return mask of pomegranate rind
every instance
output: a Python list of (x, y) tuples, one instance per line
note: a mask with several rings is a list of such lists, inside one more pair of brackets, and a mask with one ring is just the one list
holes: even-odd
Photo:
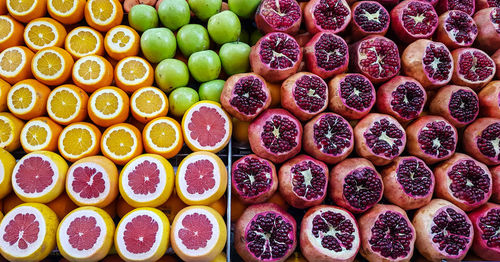
[[(227, 235), (226, 225), (221, 215), (212, 208), (205, 206), (198, 206), (190, 206), (183, 209), (177, 214), (172, 224), (172, 228), (170, 235), (172, 247), (176, 255), (180, 257), (184, 261), (211, 261), (221, 253), (226, 245)], [(187, 226), (182, 222), (187, 216), (191, 216), (194, 214), (203, 215), (209, 221), (212, 226), (212, 233), (206, 242), (206, 246), (195, 250), (187, 247), (183, 242), (179, 235), (179, 231)], [(198, 225), (204, 225), (201, 221)]]
[[(359, 1), (351, 5), (351, 10), (352, 18), (350, 23), (351, 29), (351, 35), (353, 39), (354, 40), (358, 40), (368, 35), (379, 35), (383, 36), (387, 33), (390, 23), (390, 17), (389, 13), (386, 8), (382, 5), (381, 1)], [(358, 22), (356, 20), (355, 15), (356, 9), (363, 3), (368, 3), (373, 4), (380, 5), (380, 11), (386, 13), (384, 14), (388, 17), (387, 22), (382, 30), (372, 32), (368, 32), (362, 29)]]
[[(282, 19), (284, 15), (288, 17), (291, 15), (288, 13), (278, 13), (277, 10), (271, 9), (272, 8), (267, 9), (266, 5), (272, 2), (276, 2), (276, 5), (280, 5), (280, 1), (266, 0), (262, 0), (255, 13), (255, 20), (257, 28), (265, 33), (276, 32), (284, 32), (290, 34), (296, 34), (299, 30), (301, 23), (302, 19), (302, 15), (299, 4), (295, 1), (289, 1), (294, 7), (294, 11), (298, 11), (300, 17), (290, 25), (286, 27), (282, 28), (277, 28), (268, 21), (267, 16), (273, 14), (281, 16)], [(278, 11), (280, 10), (280, 6), (278, 6)], [(285, 9), (289, 10), (292, 8), (287, 8)], [(280, 25), (283, 23), (279, 23)]]
[[(498, 222), (500, 219), (498, 216), (489, 221), (491, 224), (484, 226), (488, 227), (496, 223), (497, 228), (492, 228), (488, 230), (493, 232), (489, 239), (484, 239), (484, 230), (480, 228), (481, 219), (487, 216), (489, 212), (496, 210), (497, 214), (500, 212), (500, 205), (491, 203), (488, 203), (468, 214), (474, 228), (474, 240), (472, 246), (472, 251), (480, 257), (485, 260), (489, 260), (500, 261), (500, 247), (494, 243), (491, 244), (494, 246), (488, 246), (487, 243), (489, 241), (495, 242), (495, 234), (498, 239)], [(495, 216), (493, 213), (491, 216)]]
[[(47, 203), (55, 199), (63, 192), (65, 183), (66, 175), (68, 168), (67, 162), (59, 155), (53, 152), (45, 151), (35, 151), (24, 156), (17, 162), (12, 173), (12, 186), (14, 191), (19, 198), (25, 202)], [(17, 175), (25, 161), (31, 158), (39, 158), (43, 161), (48, 163), (53, 172), (52, 183), (40, 192), (28, 193), (30, 192), (25, 192), (19, 184), (22, 182), (17, 176)], [(31, 182), (36, 183), (36, 181)]]
[[(108, 213), (101, 209), (96, 207), (81, 207), (72, 211), (62, 219), (57, 229), (57, 245), (59, 251), (63, 257), (70, 261), (99, 261), (105, 257), (109, 252), (113, 243), (113, 236), (115, 229), (115, 225), (112, 219)], [(96, 241), (90, 249), (84, 249), (80, 250), (73, 247), (70, 243), (70, 237), (67, 232), (72, 222), (78, 218), (94, 218), (96, 222), (95, 226), (100, 229), (99, 234)]]
[[(472, 17), (468, 14), (460, 10), (451, 10), (446, 12), (439, 16), (439, 21), (435, 36), (435, 40), (444, 44), (451, 50), (458, 48), (471, 46), (475, 40), (477, 36), (477, 26), (475, 22)], [(467, 17), (467, 21), (460, 21), (465, 23), (466, 22), (471, 26), (469, 34), (471, 40), (469, 43), (465, 42), (459, 42), (453, 34), (457, 34), (457, 30), (453, 29), (447, 29), (448, 18), (449, 20), (451, 15), (456, 15), (458, 14)]]
[(496, 79), (500, 79), (500, 49), (491, 55), (491, 57), (495, 64), (496, 68), (498, 68), (495, 75)]
[[(59, 221), (55, 213), (50, 208), (43, 204), (37, 203), (26, 203), (17, 206), (6, 214), (0, 224), (0, 233), (2, 236), (0, 239), (0, 254), (6, 259), (10, 261), (40, 261), (47, 257), (56, 246), (56, 232)], [(31, 214), (35, 216), (35, 220), (38, 224), (39, 231), (35, 240), (30, 243), (25, 250), (18, 247), (19, 238), (12, 246), (6, 239), (6, 227), (12, 223), (16, 216), (21, 214)]]
[(490, 168), (490, 170), (492, 177), (492, 187), (493, 191), (490, 200), (495, 203), (500, 204), (500, 165), (495, 167)]
[[(451, 53), (453, 58), (454, 64), (454, 68), (451, 82), (452, 81), (455, 84), (469, 87), (475, 90), (479, 90), (488, 83), (492, 80), (496, 73), (496, 66), (492, 58), (487, 54), (481, 50), (474, 48), (460, 48), (452, 51)], [(464, 75), (460, 73), (460, 67), (463, 63), (461, 60), (462, 55), (469, 53), (469, 54), (477, 52), (485, 56), (487, 60), (493, 65), (490, 68), (491, 72), (489, 76), (483, 80), (473, 81), (466, 79)], [(477, 59), (473, 59), (473, 64), (475, 61)]]
[(2, 199), (9, 194), (12, 190), (12, 186), (11, 179), (13, 170), (16, 164), (16, 159), (6, 150), (2, 148), (0, 148), (0, 199)]
[(480, 91), (478, 95), (480, 107), (480, 113), (482, 116), (489, 117), (500, 118), (500, 81), (493, 81), (488, 84)]
[[(328, 85), (329, 87), (329, 102), (328, 107), (331, 111), (336, 112), (347, 119), (352, 120), (361, 119), (370, 112), (372, 108), (375, 103), (376, 96), (374, 87), (372, 82), (365, 76), (361, 74), (354, 74), (348, 73), (346, 74), (340, 74), (331, 79)], [(372, 92), (373, 97), (371, 101), (369, 106), (360, 111), (355, 108), (350, 107), (347, 103), (346, 99), (342, 98), (340, 84), (345, 81), (346, 78), (351, 76), (359, 76), (365, 79), (370, 85)]]
[[(348, 68), (349, 57), (348, 46), (344, 39), (330, 32), (319, 32), (312, 37), (304, 46), (304, 56), (307, 68), (311, 72), (319, 76), (324, 79), (330, 78), (338, 74), (346, 72)], [(316, 55), (316, 47), (316, 43), (320, 42), (320, 38), (325, 35), (333, 36), (337, 40), (341, 42), (345, 47), (346, 52), (342, 59), (343, 64), (337, 67), (332, 70), (327, 70), (323, 68), (318, 65), (318, 61)], [(339, 49), (336, 49), (336, 52), (340, 53)], [(327, 58), (330, 58), (330, 55), (327, 55)]]
[(476, 43), (480, 49), (489, 53), (494, 52), (498, 49), (498, 44), (500, 41), (500, 30), (498, 30), (498, 24), (494, 24), (491, 19), (493, 15), (497, 20), (500, 16), (500, 8), (494, 7), (483, 9), (475, 13), (473, 17), (478, 27), (478, 35), (476, 39)]
[(500, 154), (499, 149), (495, 150), (495, 146), (498, 146), (498, 141), (500, 138), (497, 137), (496, 140), (490, 140), (492, 144), (495, 154), (493, 157), (483, 154), (480, 149), (478, 144), (478, 140), (482, 135), (485, 129), (494, 124), (500, 125), (500, 119), (492, 118), (479, 118), (473, 122), (473, 123), (466, 127), (463, 136), (463, 148), (470, 156), (474, 156), (477, 160), (489, 166), (494, 165), (500, 165)]
[[(310, 34), (315, 34), (322, 31), (329, 31), (334, 33), (338, 33), (342, 32), (346, 29), (349, 24), (352, 15), (351, 10), (348, 4), (345, 0), (336, 0), (348, 11), (348, 15), (344, 17), (344, 22), (338, 29), (332, 30), (323, 29), (318, 23), (319, 22), (314, 14), (317, 7), (323, 0), (310, 0), (306, 5), (304, 9), (304, 18), (307, 30)], [(336, 5), (331, 7), (333, 9), (338, 9), (337, 3)]]
[[(328, 104), (328, 87), (325, 81), (317, 75), (312, 73), (304, 72), (300, 72), (293, 75), (287, 79), (282, 83), (280, 92), (281, 98), (281, 103), (282, 107), (291, 112), (301, 121), (306, 121), (312, 118), (326, 109)], [(297, 104), (298, 100), (294, 97), (295, 95), (295, 91), (297, 87), (297, 81), (305, 77), (314, 78), (320, 81), (320, 85), (315, 88), (324, 88), (323, 92), (326, 97), (323, 102), (323, 104), (320, 109), (314, 112), (303, 109)], [(307, 96), (319, 96), (315, 93), (310, 95), (308, 93)]]
[[(476, 93), (471, 88), (464, 86), (451, 85), (447, 85), (439, 89), (430, 103), (429, 108), (430, 113), (434, 115), (438, 115), (443, 117), (450, 123), (457, 128), (463, 127), (473, 122), (477, 117), (479, 113), (479, 100)], [(453, 116), (450, 107), (451, 98), (457, 91), (466, 92), (472, 94), (475, 99), (477, 103), (476, 106), (477, 110), (475, 112), (471, 112), (474, 114), (472, 119), (466, 122), (463, 122)]]
[[(438, 16), (433, 6), (429, 3), (425, 1), (413, 0), (406, 0), (401, 2), (397, 5), (391, 10), (391, 27), (392, 29), (400, 40), (406, 43), (411, 43), (419, 39), (427, 39), (431, 37), (434, 33), (438, 25)], [(414, 34), (408, 31), (409, 28), (405, 28), (404, 21), (409, 20), (404, 17), (404, 11), (408, 9), (409, 4), (416, 2), (420, 3), (426, 7), (424, 8), (430, 8), (430, 14), (432, 18), (427, 17), (425, 23), (423, 20), (420, 22), (426, 26), (430, 26), (430, 23), (433, 23), (432, 28), (428, 33), (424, 34)], [(418, 23), (417, 21), (413, 27), (419, 27)], [(414, 16), (409, 15), (412, 19), (417, 20)]]

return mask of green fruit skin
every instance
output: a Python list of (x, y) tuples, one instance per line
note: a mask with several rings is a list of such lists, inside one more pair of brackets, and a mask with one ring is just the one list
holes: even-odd
[(224, 70), (228, 75), (232, 75), (240, 73), (244, 73), (249, 71), (250, 64), (249, 63), (249, 56), (251, 48), (248, 44), (241, 42), (233, 42), (231, 43), (227, 43), (222, 46), (219, 51), (219, 58), (220, 56), (222, 66)]
[(239, 19), (237, 15), (230, 11), (226, 10), (217, 14), (213, 16), (209, 19), (207, 27), (209, 34), (213, 41), (220, 45), (225, 43), (237, 41), (239, 37), (241, 30), (241, 24)]
[(188, 87), (179, 87), (172, 91), (169, 96), (169, 113), (178, 118), (182, 117), (187, 110), (194, 104), (199, 101), (199, 97), (197, 92), (193, 89)]
[(228, 0), (228, 3), (229, 9), (239, 16), (247, 19), (252, 18), (261, 1), (262, 0)]
[(151, 6), (143, 4), (139, 4), (132, 7), (128, 15), (129, 25), (136, 30), (142, 32), (146, 31), (148, 29), (158, 27), (158, 15), (155, 8)]
[(188, 3), (184, 0), (163, 0), (159, 6), (158, 11), (159, 16), (161, 21), (164, 26), (174, 31), (183, 26), (184, 25), (189, 24), (191, 16), (190, 15), (190, 9)]
[(239, 40), (241, 42), (243, 42), (249, 44), (250, 39), (250, 35), (249, 35), (248, 31), (247, 31), (242, 28), (240, 33)]
[(207, 21), (210, 17), (216, 14), (220, 11), (222, 4), (222, 0), (188, 0), (189, 7), (190, 7), (193, 12), (199, 19), (203, 21)]
[(219, 57), (214, 51), (210, 50), (206, 50), (204, 51), (196, 52), (191, 55), (188, 60), (188, 67), (191, 74), (196, 81), (201, 82), (206, 82), (212, 80), (217, 79), (220, 73), (221, 67), (221, 62)]
[(189, 72), (186, 64), (178, 59), (165, 59), (156, 66), (155, 72), (155, 80), (159, 88), (168, 93), (174, 89), (178, 87), (186, 86), (189, 81)]
[(220, 103), (220, 98), (222, 90), (224, 86), (225, 82), (224, 80), (217, 79), (208, 82), (202, 83), (199, 88), (199, 94), (200, 100), (207, 100), (214, 101)]
[(179, 49), (184, 56), (188, 57), (192, 54), (199, 51), (208, 50), (210, 46), (210, 40), (207, 29), (201, 25), (197, 24), (189, 24), (185, 25), (179, 29), (176, 36)]
[(174, 35), (170, 29), (166, 28), (154, 28), (146, 30), (142, 35), (140, 41), (141, 49), (144, 55), (150, 62), (154, 63), (158, 63), (165, 59), (174, 57), (176, 50), (176, 40)]

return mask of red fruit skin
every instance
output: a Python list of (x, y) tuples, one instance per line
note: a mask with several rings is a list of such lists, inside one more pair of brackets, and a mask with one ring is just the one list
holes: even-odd
[[(464, 47), (468, 47), (472, 45), (472, 43), (468, 44), (460, 44), (454, 40), (450, 38), (450, 37), (446, 30), (446, 21), (449, 17), (451, 11), (447, 11), (439, 16), (439, 21), (438, 26), (435, 32), (435, 36), (434, 40), (438, 42), (440, 42), (444, 44), (451, 50), (458, 48)], [(474, 41), (477, 36), (477, 31), (475, 35), (474, 33), (473, 36)], [(473, 22), (475, 26), (475, 22), (473, 21)]]
[[(346, 72), (348, 68), (349, 54), (347, 51), (345, 62), (346, 60), (346, 63), (340, 67), (336, 69), (331, 71), (327, 71), (319, 67), (315, 55), (315, 44), (320, 38), (323, 34), (320, 32), (314, 35), (306, 44), (304, 47), (304, 56), (306, 63), (307, 69), (311, 72), (319, 76), (324, 79), (330, 78), (336, 75)], [(347, 43), (343, 40), (346, 47), (347, 49)]]
[(452, 85), (448, 85), (439, 89), (437, 93), (432, 100), (429, 107), (429, 112), (434, 115), (438, 115), (443, 117), (454, 126), (457, 128), (463, 127), (473, 122), (477, 117), (479, 112), (477, 112), (472, 120), (468, 122), (461, 122), (457, 119), (452, 116), (449, 107), (451, 97), (453, 93), (459, 90), (464, 90), (472, 92), (476, 95), (474, 91), (470, 88), (465, 86)]
[(364, 31), (356, 22), (354, 18), (355, 9), (362, 3), (370, 2), (371, 3), (378, 3), (383, 4), (382, 1), (360, 1), (353, 4), (352, 3), (351, 10), (352, 18), (350, 24), (350, 35), (352, 39), (352, 40), (356, 41), (361, 39), (369, 35), (377, 35), (384, 36), (387, 32), (389, 28), (389, 26), (391, 22), (389, 13), (385, 10), (389, 19), (387, 26), (382, 30), (378, 32), (374, 33), (369, 33)]
[[(300, 72), (295, 74), (288, 78), (282, 83), (280, 92), (281, 96), (281, 103), (282, 107), (293, 113), (298, 119), (302, 121), (306, 121), (312, 118), (316, 115), (323, 111), (327, 108), (328, 94), (328, 89), (325, 94), (327, 99), (325, 100), (324, 104), (321, 109), (317, 112), (313, 113), (308, 112), (300, 108), (297, 104), (296, 98), (294, 100), (295, 84), (297, 80), (304, 76), (316, 76), (315, 74), (307, 72)], [(322, 80), (321, 80), (325, 87), (328, 85)]]
[(494, 165), (500, 165), (500, 160), (496, 157), (489, 157), (483, 154), (480, 150), (477, 144), (477, 140), (481, 135), (484, 129), (491, 125), (495, 123), (500, 123), (500, 119), (492, 118), (479, 118), (467, 127), (464, 132), (463, 137), (463, 147), (467, 153), (469, 155), (473, 157), (479, 161), (489, 166)]
[[(327, 191), (329, 172), (328, 167), (324, 163), (306, 155), (299, 155), (286, 162), (280, 167), (278, 176), (279, 182), (279, 189), (280, 193), (287, 202), (290, 205), (296, 208), (304, 209), (309, 207), (316, 206), (322, 203), (326, 197)], [(316, 164), (320, 166), (324, 170), (326, 182), (323, 188), (323, 195), (316, 199), (308, 200), (307, 198), (297, 195), (293, 189), (294, 185), (293, 175), (291, 172), (291, 167), (303, 161), (311, 161)]]
[[(456, 49), (451, 52), (453, 59), (454, 63), (454, 67), (452, 79), (452, 83), (459, 85), (466, 86), (471, 88), (476, 91), (479, 90), (488, 83), (492, 80), (496, 72), (496, 67), (494, 64), (493, 72), (490, 76), (482, 81), (475, 82), (471, 82), (464, 78), (459, 72), (460, 66), (459, 62), (460, 63), (459, 59), (461, 54), (465, 52), (475, 51), (479, 51), (481, 52), (483, 51), (473, 48), (458, 48), (460, 49)], [(489, 57), (485, 52), (484, 54), (489, 58)]]
[(292, 24), (292, 25), (287, 28), (283, 30), (275, 28), (274, 26), (268, 23), (265, 18), (265, 13), (268, 12), (272, 12), (264, 9), (264, 3), (266, 2), (270, 2), (270, 0), (263, 0), (256, 11), (255, 16), (255, 22), (258, 29), (267, 34), (267, 33), (276, 32), (283, 32), (291, 35), (296, 34), (299, 30), (302, 19), (302, 15), (300, 15), (299, 19)]
[[(312, 34), (315, 34), (321, 31), (327, 31), (322, 29), (318, 24), (317, 26), (317, 21), (314, 15), (314, 9), (315, 11), (317, 5), (320, 4), (321, 0), (310, 0), (306, 5), (304, 9), (303, 14), (307, 31)], [(330, 31), (334, 33), (339, 33), (344, 31), (347, 27), (348, 26), (351, 19), (352, 14), (350, 13), (345, 19), (345, 22), (338, 30)], [(348, 4), (345, 0), (341, 0), (343, 6), (348, 9), (350, 10), (350, 8)]]
[[(437, 10), (438, 14), (441, 14), (450, 10), (448, 7), (448, 3), (451, 2), (456, 1), (454, 0), (438, 0), (437, 4), (435, 5)], [(473, 15), (475, 12), (475, 0), (472, 0), (472, 10), (470, 10), (470, 12), (466, 10), (461, 10), (463, 11), (470, 15)]]
[[(416, 37), (412, 35), (405, 29), (404, 24), (403, 12), (411, 2), (418, 1), (421, 0), (406, 0), (401, 2), (392, 9), (390, 13), (391, 17), (391, 27), (394, 32), (400, 41), (407, 43), (411, 43), (419, 39), (426, 39), (431, 38), (437, 27), (437, 22), (433, 30), (427, 34), (419, 37)], [(427, 2), (426, 0), (421, 2)], [(436, 16), (437, 18), (437, 13)]]
[(495, 203), (500, 204), (500, 165), (497, 166), (489, 168), (492, 176), (492, 195), (490, 199), (490, 201)]
[[(295, 35), (295, 38), (299, 45), (299, 46), (303, 47), (310, 41), (313, 36), (313, 35), (306, 31), (306, 32)], [(305, 2), (300, 2), (303, 3)]]
[(497, 7), (499, 6), (491, 5), (487, 2), (489, 1), (487, 0), (476, 0), (476, 11), (477, 11), (488, 8), (493, 7)]
[(486, 204), (470, 213), (468, 215), (473, 225), (475, 234), (474, 235), (474, 240), (472, 246), (472, 251), (480, 257), (485, 260), (500, 261), (500, 247), (496, 246), (497, 247), (491, 247), (487, 246), (486, 240), (482, 238), (483, 232), (479, 225), (481, 218), (487, 215), (488, 212), (494, 209), (500, 209), (500, 205), (492, 203), (486, 203)]
[[(413, 255), (414, 246), (416, 239), (415, 229), (412, 225), (405, 211), (396, 205), (376, 204), (374, 207), (362, 215), (358, 220), (359, 227), (360, 231), (361, 241), (361, 246), (360, 253), (363, 257), (369, 261), (410, 261)], [(407, 256), (402, 258), (399, 257), (395, 260), (389, 259), (380, 255), (380, 254), (372, 249), (369, 241), (372, 236), (372, 229), (374, 225), (380, 214), (387, 212), (390, 211), (401, 214), (408, 222), (408, 224), (412, 230), (412, 237), (410, 240), (410, 250)]]
[(485, 117), (489, 117), (500, 118), (500, 81), (495, 80), (486, 85), (479, 93), (478, 95), (480, 107), (480, 115)]
[[(461, 209), (467, 212), (473, 210), (486, 203), (489, 199), (492, 193), (491, 178), (491, 174), (489, 171), (487, 166), (482, 163), (475, 160), (469, 156), (461, 153), (456, 153), (453, 157), (445, 161), (434, 168), (434, 173), (436, 181), (435, 193), (436, 197), (444, 199), (450, 201)], [(452, 193), (450, 188), (451, 180), (448, 175), (448, 173), (454, 165), (456, 163), (463, 160), (473, 160), (480, 167), (484, 170), (489, 178), (490, 186), (488, 191), (485, 196), (482, 200), (475, 203), (470, 204), (463, 200), (456, 198)]]
[[(374, 98), (372, 102), (371, 101), (371, 106), (363, 111), (358, 111), (353, 109), (349, 107), (344, 103), (342, 98), (340, 94), (340, 84), (346, 76), (353, 74), (340, 74), (331, 79), (328, 85), (329, 87), (329, 108), (330, 110), (339, 114), (347, 119), (351, 120), (360, 119), (368, 114), (375, 103), (375, 94), (374, 92)], [(360, 74), (356, 74), (364, 77), (366, 77)], [(373, 86), (372, 81), (371, 84)]]
[(500, 14), (497, 14), (500, 10), (500, 9), (491, 7), (489, 8), (483, 9), (475, 13), (473, 17), (478, 27), (478, 35), (476, 39), (476, 43), (480, 49), (488, 53), (495, 52), (498, 48), (498, 43), (500, 43), (500, 30), (497, 30), (491, 20), (491, 13), (496, 14), (497, 18)]
[(496, 70), (495, 78), (500, 80), (500, 49), (498, 49), (491, 57), (494, 62), (497, 69), (499, 69), (499, 70)]

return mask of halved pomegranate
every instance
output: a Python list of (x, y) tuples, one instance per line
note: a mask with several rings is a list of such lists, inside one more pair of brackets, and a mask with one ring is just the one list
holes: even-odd
[(306, 28), (311, 34), (315, 34), (321, 31), (329, 31), (333, 33), (338, 33), (344, 31), (351, 19), (351, 11), (348, 4), (345, 0), (310, 0), (304, 8), (304, 17)]
[(349, 54), (347, 44), (344, 39), (331, 32), (319, 32), (304, 46), (304, 53), (307, 69), (311, 72), (318, 75), (324, 79), (329, 78), (348, 70)]
[(490, 172), (492, 176), (492, 187), (493, 191), (490, 200), (495, 203), (500, 204), (500, 165), (493, 167), (490, 168)]
[(447, 86), (440, 88), (430, 103), (429, 109), (431, 114), (442, 116), (457, 128), (466, 126), (474, 121), (478, 115), (479, 111), (479, 101), (475, 92), (471, 89), (465, 86), (447, 85)]
[(472, 17), (465, 12), (458, 10), (452, 10), (442, 14), (439, 18), (439, 23), (436, 31), (435, 40), (444, 44), (451, 50), (462, 47), (468, 47), (472, 45), (476, 38), (478, 33), (477, 25), (476, 24)]
[(328, 98), (328, 87), (325, 81), (320, 77), (312, 73), (304, 72), (300, 72), (290, 77), (281, 84), (281, 103), (282, 107), (290, 111), (301, 121), (306, 121), (325, 110), (327, 108)]
[(376, 1), (360, 1), (354, 3), (351, 7), (352, 18), (350, 26), (351, 28), (351, 36), (354, 41), (358, 40), (368, 35), (385, 35), (389, 27), (390, 23), (390, 18), (389, 13), (382, 5), (382, 4)]
[(432, 4), (425, 1), (415, 0), (405, 0), (394, 7), (391, 11), (391, 28), (399, 39), (400, 40), (406, 43), (410, 43), (415, 41), (418, 39), (428, 39), (433, 35), (438, 25), (438, 16)]
[(453, 84), (467, 86), (475, 90), (478, 90), (492, 80), (496, 72), (496, 66), (493, 60), (484, 52), (475, 48), (460, 48), (452, 51), (452, 55), (454, 62), (454, 69), (452, 79)]
[(500, 205), (491, 203), (488, 203), (468, 214), (474, 228), (474, 239), (472, 247), (473, 252), (482, 258), (482, 259), (487, 260), (500, 261)]
[(470, 15), (473, 15), (475, 11), (475, 0), (439, 0), (436, 6), (436, 10), (441, 14), (448, 11), (453, 10), (460, 10), (465, 12)]
[(253, 204), (265, 202), (271, 198), (276, 191), (278, 186), (278, 179), (276, 169), (273, 163), (268, 160), (261, 158), (254, 154), (250, 154), (239, 159), (233, 163), (231, 175), (232, 190), (241, 201), (246, 204)]
[(360, 74), (341, 74), (334, 77), (329, 83), (329, 109), (339, 114), (348, 119), (360, 119), (369, 113), (375, 103), (376, 96), (374, 87), (368, 78)]
[(262, 0), (255, 14), (255, 22), (258, 29), (265, 33), (276, 32), (284, 32), (290, 34), (296, 34), (299, 30), (302, 19), (302, 13), (299, 5), (296, 0), (281, 0), (277, 1), (273, 0)]
[(471, 156), (472, 156), (479, 161), (487, 165), (500, 165), (500, 119), (494, 118), (479, 118), (466, 128), (463, 135), (463, 146), (466, 152)]
[(478, 34), (476, 43), (480, 49), (489, 53), (495, 52), (498, 48), (498, 43), (500, 43), (500, 7), (492, 7), (490, 8), (483, 9), (475, 13), (473, 17), (478, 27)]
[(478, 95), (480, 107), (480, 114), (485, 117), (489, 117), (500, 118), (500, 81), (493, 81), (488, 84), (480, 91)]

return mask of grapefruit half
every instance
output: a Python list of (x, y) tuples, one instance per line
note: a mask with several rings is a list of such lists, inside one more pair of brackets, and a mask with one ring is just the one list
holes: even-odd
[(12, 174), (12, 172), (14, 168), (16, 163), (16, 159), (6, 150), (2, 148), (0, 148), (0, 199), (2, 199), (11, 192), (12, 188), (11, 180)]

